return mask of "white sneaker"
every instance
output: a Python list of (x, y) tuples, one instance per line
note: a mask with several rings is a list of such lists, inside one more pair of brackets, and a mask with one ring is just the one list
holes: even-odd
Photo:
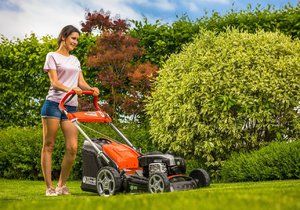
[(69, 190), (66, 186), (66, 185), (61, 186), (63, 187), (59, 187), (57, 186), (55, 190), (57, 195), (69, 195), (70, 194)]
[(49, 187), (46, 191), (45, 195), (48, 196), (57, 196), (57, 194), (55, 190), (56, 189), (50, 188)]

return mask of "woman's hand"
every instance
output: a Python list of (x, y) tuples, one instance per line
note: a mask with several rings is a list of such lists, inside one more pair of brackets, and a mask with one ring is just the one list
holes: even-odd
[(98, 96), (99, 94), (100, 93), (98, 88), (96, 87), (91, 87), (93, 88), (89, 89), (93, 91), (93, 96)]
[(77, 95), (81, 96), (82, 94), (82, 89), (79, 88), (79, 87), (75, 87), (71, 89), (74, 90)]

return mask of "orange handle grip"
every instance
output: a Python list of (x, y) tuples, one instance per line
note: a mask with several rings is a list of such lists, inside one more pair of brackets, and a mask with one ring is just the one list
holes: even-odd
[[(59, 104), (59, 109), (62, 111), (66, 111), (65, 104), (66, 100), (71, 96), (76, 94), (77, 93), (73, 90), (72, 90), (68, 92), (61, 100)], [(93, 101), (94, 106), (96, 110), (96, 111), (100, 111), (101, 110), (98, 104), (98, 96), (94, 96)], [(82, 94), (85, 95), (93, 95), (93, 91), (82, 91)]]

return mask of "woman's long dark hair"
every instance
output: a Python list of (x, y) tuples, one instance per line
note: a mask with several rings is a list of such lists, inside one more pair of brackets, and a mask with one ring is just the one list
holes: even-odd
[(61, 31), (58, 37), (58, 47), (59, 47), (61, 43), (63, 40), (61, 39), (66, 38), (68, 37), (68, 36), (74, 32), (77, 32), (79, 34), (81, 33), (77, 28), (72, 25), (68, 25), (64, 27)]

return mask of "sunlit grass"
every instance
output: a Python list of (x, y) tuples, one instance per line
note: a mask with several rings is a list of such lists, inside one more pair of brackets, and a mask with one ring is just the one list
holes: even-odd
[(233, 183), (219, 184), (213, 184), (209, 187), (195, 190), (160, 194), (150, 194), (146, 193), (140, 194), (121, 194), (110, 197), (100, 197), (96, 194), (81, 191), (79, 181), (68, 182), (68, 186), (72, 194), (68, 196), (48, 197), (44, 197), (45, 188), (44, 183), (40, 181), (8, 180), (0, 179), (0, 184), (1, 188), (0, 195), (0, 209), (14, 210), (17, 209), (27, 210), (38, 209), (100, 209), (107, 210), (114, 209), (114, 210), (149, 209), (158, 210), (171, 209), (185, 210), (196, 209), (239, 209), (270, 209), (274, 210), (279, 209), (289, 209), (293, 210), (300, 209), (300, 180), (261, 182)]

